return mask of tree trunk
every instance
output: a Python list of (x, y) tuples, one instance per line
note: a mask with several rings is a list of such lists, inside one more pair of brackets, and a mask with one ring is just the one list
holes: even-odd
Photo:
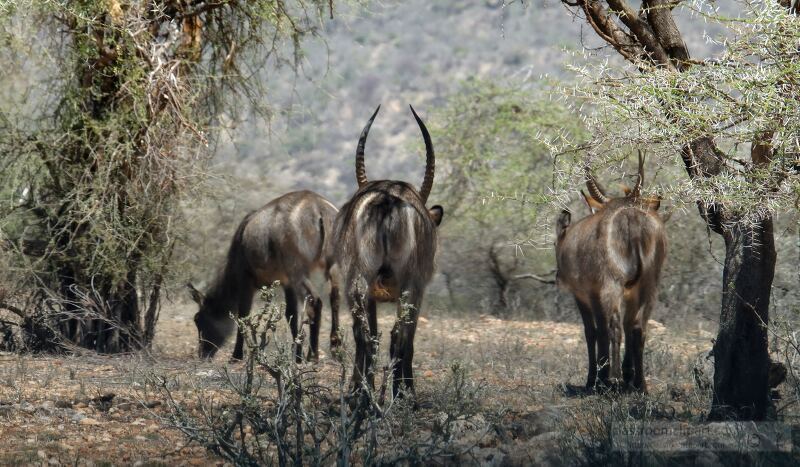
[(714, 375), (714, 389), (710, 419), (762, 420), (766, 418), (770, 402), (768, 379), (770, 364), (767, 327), (769, 316), (770, 293), (775, 270), (776, 258), (772, 218), (767, 218), (751, 227), (737, 223), (723, 233), (726, 246), (726, 255), (723, 276), (723, 293), (718, 335), (713, 349), (715, 370)]

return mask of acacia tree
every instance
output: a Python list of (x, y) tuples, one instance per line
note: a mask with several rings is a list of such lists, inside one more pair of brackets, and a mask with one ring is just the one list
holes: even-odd
[[(769, 401), (768, 373), (770, 368), (767, 326), (769, 322), (770, 296), (776, 261), (773, 216), (776, 211), (796, 208), (797, 182), (794, 172), (797, 157), (798, 109), (800, 22), (789, 2), (741, 2), (740, 18), (720, 18), (708, 4), (661, 0), (643, 0), (637, 10), (625, 0), (562, 0), (563, 4), (588, 23), (599, 36), (632, 66), (580, 69), (590, 86), (579, 87), (578, 95), (591, 101), (597, 110), (593, 117), (591, 155), (609, 161), (634, 148), (644, 149), (663, 161), (680, 160), (688, 177), (687, 182), (671, 190), (675, 200), (693, 199), (709, 230), (724, 238), (725, 250), (719, 330), (713, 349), (715, 370), (711, 418), (763, 419), (768, 415)], [(693, 59), (675, 22), (673, 10), (680, 5), (707, 19), (722, 21), (730, 35), (721, 56), (702, 60)], [(743, 145), (750, 146), (744, 157)]]
[[(0, 7), (0, 33), (8, 47), (3, 53), (5, 68), (16, 68), (17, 81), (5, 85), (21, 89), (22, 100), (0, 107), (0, 242), (28, 289), (25, 304), (4, 303), (4, 307), (22, 316), (30, 345), (59, 340), (104, 352), (130, 351), (147, 346), (153, 338), (161, 293), (177, 234), (178, 202), (200, 182), (216, 117), (260, 96), (257, 74), (261, 66), (300, 61), (300, 39), (314, 33), (322, 15), (332, 8), (331, 1), (315, 0), (79, 0), (15, 0)], [(33, 77), (20, 84), (19, 78), (34, 70)]]

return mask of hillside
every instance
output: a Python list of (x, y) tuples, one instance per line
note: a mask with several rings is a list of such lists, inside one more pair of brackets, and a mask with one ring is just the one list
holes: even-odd
[[(368, 2), (366, 8), (341, 6), (334, 19), (325, 23), (319, 40), (306, 42), (304, 64), (296, 76), (289, 66), (263, 77), (269, 92), (265, 99), (276, 115), (268, 125), (262, 118), (248, 118), (225, 137), (216, 160), (237, 178), (246, 178), (275, 193), (291, 188), (312, 188), (340, 203), (353, 191), (352, 157), (360, 130), (378, 103), (383, 106), (368, 143), (368, 170), (371, 178), (399, 178), (415, 182), (421, 178), (421, 140), (407, 105), (412, 104), (431, 125), (430, 117), (467, 80), (476, 79), (546, 88), (549, 79), (569, 80), (567, 51), (578, 53), (582, 44), (590, 48), (599, 45), (583, 24), (557, 2), (511, 2), (503, 8), (503, 1), (388, 1)], [(696, 56), (707, 56), (714, 47), (703, 38), (708, 26), (684, 13), (681, 19), (692, 42), (689, 47)], [(438, 152), (446, 152), (449, 148), (437, 147)]]

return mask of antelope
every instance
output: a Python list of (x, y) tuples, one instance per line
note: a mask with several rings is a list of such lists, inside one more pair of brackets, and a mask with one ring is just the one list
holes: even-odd
[[(664, 225), (657, 212), (660, 206), (660, 198), (642, 198), (641, 191), (644, 175), (644, 160), (640, 152), (638, 178), (634, 188), (621, 197), (611, 198), (587, 169), (586, 182), (589, 196), (580, 191), (593, 213), (572, 225), (570, 211), (563, 210), (558, 219), (556, 229), (557, 282), (573, 293), (583, 321), (589, 361), (586, 389), (593, 390), (598, 376), (604, 389), (610, 387), (609, 376), (618, 381), (621, 372), (625, 388), (646, 392), (646, 384), (643, 365), (643, 352), (649, 318), (655, 301), (660, 274), (667, 250), (667, 243)], [(625, 338), (625, 356), (620, 370), (620, 344), (623, 331)], [(611, 353), (609, 362), (609, 344)]]
[[(307, 313), (310, 324), (310, 346), (307, 358), (314, 361), (318, 360), (318, 344), (321, 318), (322, 302), (309, 279), (310, 274), (317, 269), (323, 271), (330, 286), (330, 300), (332, 323), (330, 341), (332, 349), (340, 345), (338, 317), (339, 291), (335, 276), (336, 268), (325, 260), (325, 238), (331, 227), (338, 210), (330, 201), (311, 191), (298, 191), (288, 193), (271, 201), (259, 209), (246, 215), (239, 225), (232, 239), (224, 265), (204, 296), (188, 283), (192, 298), (201, 306), (193, 318), (198, 329), (200, 358), (211, 358), (233, 330), (235, 323), (230, 317), (231, 312), (242, 318), (249, 314), (255, 292), (261, 287), (279, 280), (283, 288), (286, 302), (285, 314), (294, 340), (298, 333), (298, 294), (309, 305)], [(234, 361), (243, 358), (243, 333), (238, 329), (233, 354)], [(298, 345), (296, 357), (299, 362), (303, 351)]]
[(439, 204), (426, 209), (426, 204), (433, 185), (435, 160), (434, 151), (430, 136), (423, 122), (411, 106), (411, 111), (421, 131), (426, 149), (426, 168), (423, 182), (419, 191), (407, 182), (391, 180), (368, 181), (364, 161), (364, 150), (369, 130), (380, 109), (379, 105), (361, 132), (356, 151), (355, 167), (358, 190), (336, 216), (331, 237), (333, 261), (340, 267), (347, 301), (353, 315), (353, 328), (356, 351), (351, 387), (354, 392), (358, 391), (365, 377), (370, 386), (375, 387), (372, 365), (377, 337), (377, 302), (397, 302), (398, 318), (391, 333), (390, 353), (393, 364), (393, 397), (401, 396), (401, 385), (414, 395), (412, 364), (416, 326), (425, 289), (434, 272), (434, 260), (437, 248), (437, 229), (445, 212)]

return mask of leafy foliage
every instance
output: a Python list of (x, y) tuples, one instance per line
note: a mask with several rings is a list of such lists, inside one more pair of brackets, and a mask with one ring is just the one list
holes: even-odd
[[(742, 2), (744, 12), (739, 18), (729, 18), (717, 14), (710, 3), (695, 2), (687, 6), (705, 19), (723, 24), (726, 28), (725, 47), (720, 55), (712, 59), (688, 62), (682, 70), (649, 64), (641, 60), (626, 69), (604, 65), (573, 67), (582, 77), (582, 85), (564, 91), (581, 101), (590, 104), (587, 120), (592, 136), (589, 153), (592, 165), (606, 166), (630, 156), (633, 147), (646, 149), (652, 160), (683, 167), (685, 161), (679, 157), (684, 147), (705, 135), (715, 135), (717, 174), (711, 177), (683, 178), (665, 189), (663, 195), (678, 203), (697, 200), (708, 207), (717, 202), (725, 208), (727, 220), (738, 222), (741, 216), (754, 220), (796, 207), (798, 192), (797, 166), (800, 149), (797, 139), (800, 110), (796, 97), (800, 80), (800, 62), (797, 58), (797, 44), (800, 39), (800, 25), (795, 14), (774, 1)], [(581, 165), (563, 178), (566, 186), (583, 175)], [(763, 155), (747, 160), (752, 145), (763, 145)]]
[(438, 196), (447, 200), (448, 218), (442, 229), (443, 240), (448, 246), (441, 268), (451, 279), (459, 295), (475, 299), (469, 289), (473, 284), (490, 283), (499, 293), (497, 299), (503, 308), (511, 307), (508, 289), (526, 273), (547, 274), (553, 263), (548, 235), (541, 236), (541, 224), (547, 224), (546, 214), (552, 209), (553, 160), (550, 149), (558, 144), (585, 138), (585, 131), (573, 114), (562, 106), (543, 97), (539, 92), (516, 85), (500, 85), (489, 82), (472, 81), (468, 83), (448, 101), (447, 106), (435, 119), (434, 139), (439, 149), (440, 175), (437, 179)]

